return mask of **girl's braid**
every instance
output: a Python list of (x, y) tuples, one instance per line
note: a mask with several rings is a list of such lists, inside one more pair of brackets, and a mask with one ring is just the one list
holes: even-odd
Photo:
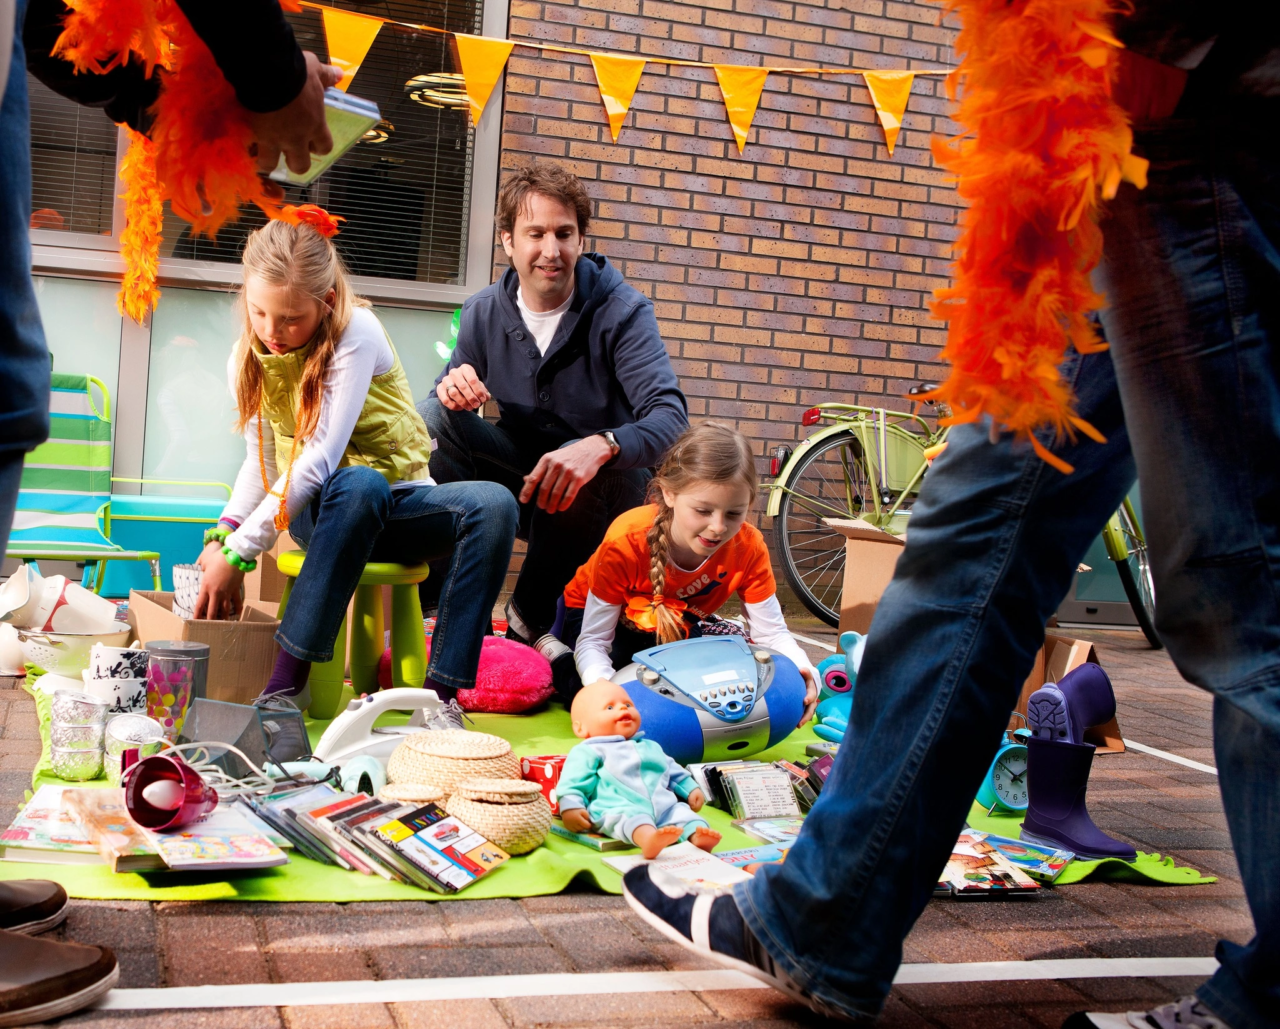
[(684, 638), (682, 620), (679, 615), (662, 604), (665, 587), (665, 570), (669, 555), (669, 534), (674, 512), (659, 492), (657, 498), (659, 511), (647, 536), (647, 542), (650, 552), (650, 577), (654, 592), (657, 640), (661, 645)]

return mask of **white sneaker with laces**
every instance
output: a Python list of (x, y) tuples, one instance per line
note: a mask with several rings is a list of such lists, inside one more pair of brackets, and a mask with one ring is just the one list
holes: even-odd
[(1080, 1012), (1073, 1015), (1064, 1022), (1062, 1029), (1232, 1029), (1227, 1023), (1215, 1015), (1194, 995), (1187, 995), (1176, 1001), (1145, 1012), (1112, 1013), (1092, 1012)]

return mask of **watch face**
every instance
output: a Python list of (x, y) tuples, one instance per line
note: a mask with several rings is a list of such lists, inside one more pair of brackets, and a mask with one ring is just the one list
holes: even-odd
[(1002, 804), (1012, 808), (1021, 809), (1028, 807), (1028, 799), (1026, 778), (1027, 768), (1027, 752), (1025, 747), (1010, 747), (997, 758), (992, 769), (992, 788)]

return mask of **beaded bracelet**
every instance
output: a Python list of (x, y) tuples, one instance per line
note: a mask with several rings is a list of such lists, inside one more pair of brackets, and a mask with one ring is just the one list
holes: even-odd
[(205, 530), (203, 538), (203, 545), (206, 546), (211, 542), (216, 540), (219, 544), (223, 544), (232, 531), (229, 527), (221, 524)]
[(229, 546), (223, 546), (222, 551), (228, 563), (233, 567), (247, 573), (253, 571), (257, 565), (256, 559), (245, 560)]

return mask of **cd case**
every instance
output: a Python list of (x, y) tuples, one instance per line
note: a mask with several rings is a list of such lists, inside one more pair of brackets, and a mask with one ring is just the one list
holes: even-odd
[(366, 132), (381, 120), (380, 109), (371, 101), (346, 94), (331, 86), (325, 92), (326, 119), (333, 139), (333, 149), (326, 155), (312, 154), (310, 168), (301, 175), (288, 169), (283, 153), (276, 168), (269, 176), (273, 180), (290, 185), (301, 186), (309, 185), (325, 172), (354, 146)]

